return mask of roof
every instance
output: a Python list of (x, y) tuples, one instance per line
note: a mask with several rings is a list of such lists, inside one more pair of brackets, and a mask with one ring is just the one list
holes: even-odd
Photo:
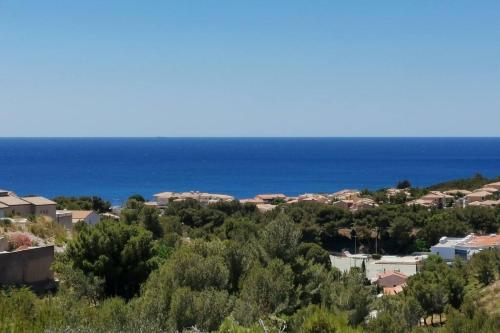
[(27, 205), (31, 204), (30, 203), (20, 198), (14, 196), (8, 195), (10, 196), (6, 196), (0, 197), (0, 202), (8, 206)]
[(0, 208), (7, 208), (8, 206), (0, 202)]
[(470, 206), (485, 206), (490, 207), (498, 205), (500, 205), (500, 200), (485, 200), (483, 201), (475, 201), (468, 204)]
[(386, 295), (395, 295), (403, 291), (403, 287), (407, 285), (406, 284), (402, 284), (395, 287), (384, 287), (383, 289), (383, 293)]
[(414, 265), (421, 262), (427, 258), (427, 255), (418, 255), (400, 256), (384, 255), (381, 259), (376, 261), (375, 264), (380, 265), (392, 264), (405, 265)]
[(462, 238), (443, 237), (438, 241), (440, 242), (432, 247), (440, 247), (453, 248), (457, 247), (468, 248), (481, 248), (496, 247), (500, 247), (500, 235), (496, 234), (485, 235), (481, 236), (471, 234)]
[(453, 194), (451, 195), (459, 194), (466, 195), (472, 193), (472, 192), (467, 190), (461, 189), (453, 189), (443, 192), (446, 194)]
[(463, 243), (459, 244), (459, 246), (468, 247), (480, 248), (487, 247), (500, 247), (500, 235), (494, 234), (489, 234), (491, 235), (479, 236), (475, 235), (464, 241)]
[(489, 196), (493, 193), (483, 190), (480, 190), (473, 192), (467, 195), (466, 197), (484, 197)]
[(500, 186), (500, 181), (498, 182), (490, 183), (485, 185), (485, 187), (496, 186)]
[(37, 206), (48, 205), (57, 205), (57, 203), (48, 199), (44, 197), (38, 196), (34, 196), (32, 197), (23, 197), (22, 199), (32, 204)]
[(93, 213), (93, 211), (83, 210), (69, 210), (67, 211), (72, 213), (72, 219), (75, 220), (82, 220), (86, 218)]
[(272, 210), (276, 207), (275, 205), (267, 204), (260, 204), (256, 205), (257, 208), (258, 209), (262, 212), (266, 212)]
[(486, 187), (486, 186), (480, 189), (488, 192), (495, 193), (499, 191), (499, 190), (493, 187)]
[(446, 237), (441, 237), (438, 243), (433, 246), (433, 247), (448, 248), (453, 248), (458, 244), (461, 242), (462, 242), (466, 239), (463, 237), (459, 238), (455, 237), (448, 237), (444, 236)]
[(395, 275), (405, 279), (409, 277), (408, 276), (400, 272), (394, 271), (388, 271), (386, 272), (378, 275), (378, 277), (379, 279), (384, 278), (386, 277)]
[(106, 217), (113, 219), (119, 220), (121, 218), (118, 215), (110, 213), (104, 213), (102, 214), (101, 215), (101, 216)]
[(435, 202), (431, 199), (424, 199), (420, 198), (422, 199), (416, 199), (408, 202), (405, 204), (409, 206), (413, 205), (430, 206), (432, 206), (434, 203)]
[(345, 189), (338, 191), (330, 195), (334, 196), (348, 194), (355, 194), (360, 193), (360, 191), (355, 189)]
[(242, 199), (238, 201), (243, 204), (247, 203), (260, 204), (264, 203), (264, 201), (263, 200), (255, 199)]
[(283, 199), (287, 197), (283, 194), (279, 193), (277, 194), (260, 194), (255, 197), (257, 199), (267, 200), (278, 199)]
[(425, 199), (432, 199), (447, 198), (451, 198), (453, 197), (449, 195), (439, 191), (431, 191), (430, 193), (423, 196), (422, 198)]

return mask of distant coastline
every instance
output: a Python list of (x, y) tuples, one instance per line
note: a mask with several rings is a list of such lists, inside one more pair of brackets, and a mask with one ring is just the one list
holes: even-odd
[(99, 195), (115, 204), (120, 204), (129, 196), (136, 193), (149, 197), (160, 191), (189, 191), (196, 190), (214, 193), (224, 193), (240, 198), (249, 198), (261, 193), (285, 193), (289, 195), (298, 195), (304, 193), (333, 192), (346, 188), (367, 188), (371, 190), (394, 186), (395, 182), (402, 179), (408, 179), (416, 186), (426, 186), (451, 179), (470, 177), (479, 172), (487, 177), (496, 177), (500, 172), (500, 138), (424, 138), (368, 138), (358, 137), (354, 138), (0, 138), (0, 188), (15, 188), (21, 195), (35, 193), (49, 197), (60, 195)]

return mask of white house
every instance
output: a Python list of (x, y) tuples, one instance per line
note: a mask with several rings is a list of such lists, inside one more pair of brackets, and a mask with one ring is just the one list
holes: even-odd
[(453, 237), (445, 237), (440, 238), (439, 242), (435, 245), (431, 247), (431, 252), (440, 256), (446, 261), (453, 261), (455, 257), (455, 248), (458, 243), (462, 242), (465, 238), (463, 237), (459, 238)]
[(100, 215), (93, 211), (79, 210), (68, 210), (68, 212), (71, 212), (72, 216), (72, 223), (74, 224), (78, 222), (82, 221), (88, 224), (93, 225), (99, 222), (100, 220)]
[(472, 255), (485, 249), (492, 248), (496, 248), (500, 247), (500, 235), (494, 234), (480, 236), (471, 234), (462, 238), (442, 237), (439, 241), (439, 243), (431, 247), (431, 252), (440, 256), (446, 261), (451, 261), (458, 257), (468, 261)]

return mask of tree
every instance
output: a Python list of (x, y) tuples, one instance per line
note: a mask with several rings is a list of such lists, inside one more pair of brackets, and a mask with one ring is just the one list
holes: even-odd
[(356, 325), (364, 321), (369, 312), (369, 306), (373, 299), (375, 290), (372, 286), (367, 286), (367, 281), (365, 276), (359, 268), (353, 269), (347, 273), (342, 274), (337, 270), (331, 270), (328, 275), (323, 284), (321, 293), (322, 303), (329, 308), (336, 311), (346, 311), (350, 325)]
[(412, 235), (413, 224), (411, 220), (406, 217), (402, 216), (397, 216), (394, 220), (391, 226), (390, 225), (389, 233), (394, 241), (395, 246), (397, 251), (401, 252), (405, 252), (411, 247), (413, 242)]
[(135, 194), (131, 196), (127, 199), (130, 200), (135, 200), (140, 202), (144, 202), (146, 201), (144, 197), (142, 195), (138, 194)]
[(274, 258), (278, 258), (288, 263), (294, 260), (298, 247), (298, 245), (301, 235), (300, 231), (298, 229), (289, 218), (283, 215), (279, 215), (277, 218), (267, 225), (261, 234), (260, 243), (271, 259)]
[(426, 219), (425, 226), (418, 232), (418, 237), (424, 240), (428, 246), (436, 244), (443, 235), (454, 237), (458, 237), (462, 236), (466, 234), (468, 229), (466, 223), (458, 219), (455, 214), (446, 212), (435, 214)]
[(92, 196), (70, 197), (60, 196), (53, 199), (57, 204), (57, 208), (60, 209), (85, 210), (93, 210), (99, 213), (109, 212), (111, 207), (111, 203), (97, 196)]
[(84, 227), (69, 244), (65, 256), (69, 265), (88, 274), (104, 279), (104, 290), (107, 295), (116, 295), (128, 298), (132, 297), (138, 292), (140, 284), (146, 279), (152, 269), (152, 234), (137, 226), (103, 220), (94, 227)]
[(496, 233), (500, 226), (500, 221), (495, 214), (495, 210), (488, 207), (467, 206), (463, 211), (463, 217), (468, 224), (473, 227), (474, 230), (480, 233)]
[(497, 275), (500, 271), (500, 250), (485, 250), (478, 253), (474, 254), (468, 264), (468, 269), (477, 280), (482, 284), (486, 286), (495, 281)]
[(396, 187), (398, 189), (405, 189), (411, 187), (411, 183), (407, 180), (400, 180), (402, 181), (398, 181)]
[(324, 267), (328, 269), (331, 268), (331, 262), (329, 253), (317, 244), (313, 243), (301, 243), (298, 248), (298, 253), (306, 259), (318, 264), (324, 265)]
[(183, 331), (188, 328), (195, 326), (202, 331), (212, 332), (220, 326), (226, 316), (228, 316), (232, 308), (233, 299), (227, 291), (220, 291), (211, 289), (200, 291), (193, 291), (188, 288), (179, 288), (173, 293), (169, 314), (169, 326), (177, 331)]
[(159, 214), (157, 209), (153, 207), (144, 206), (141, 210), (139, 215), (139, 219), (144, 228), (152, 233), (155, 238), (159, 238), (163, 236), (163, 231), (159, 219)]
[(265, 267), (256, 264), (248, 273), (248, 274), (242, 281), (240, 299), (235, 310), (235, 316), (237, 320), (241, 318), (243, 322), (247, 321), (247, 305), (252, 308), (256, 316), (275, 313), (279, 313), (288, 309), (293, 300), (294, 285), (293, 282), (293, 272), (289, 265), (286, 265), (281, 259), (274, 259)]

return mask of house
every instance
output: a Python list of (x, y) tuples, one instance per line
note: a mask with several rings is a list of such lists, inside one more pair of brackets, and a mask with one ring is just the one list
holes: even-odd
[(73, 224), (77, 223), (81, 221), (85, 222), (87, 224), (94, 225), (100, 221), (100, 217), (96, 212), (87, 210), (68, 210), (72, 215), (72, 222)]
[(476, 206), (487, 207), (491, 207), (500, 206), (500, 200), (485, 200), (483, 201), (476, 201), (472, 202), (467, 206)]
[(394, 197), (395, 196), (399, 194), (403, 194), (407, 197), (411, 197), (411, 193), (407, 190), (409, 189), (400, 189), (394, 188), (390, 188), (386, 190), (386, 194), (388, 198)]
[(38, 196), (24, 197), (19, 197), (13, 192), (4, 190), (0, 190), (0, 217), (15, 216), (27, 217), (31, 215), (40, 215), (49, 217), (54, 221), (56, 218), (56, 203), (46, 198)]
[(334, 255), (330, 255), (330, 260), (333, 266), (343, 272), (347, 272), (354, 267), (362, 267), (364, 262), (366, 273), (366, 277), (374, 283), (377, 281), (379, 276), (389, 272), (395, 271), (399, 273), (403, 273), (408, 277), (418, 273), (420, 271), (424, 261), (427, 257), (427, 255), (422, 255), (396, 256), (384, 255), (379, 259), (373, 259), (370, 255), (362, 254), (358, 254), (352, 255), (345, 252), (342, 256)]
[(354, 205), (354, 201), (352, 200), (340, 200), (332, 203), (333, 206), (342, 208), (347, 209), (352, 209), (350, 208)]
[(208, 193), (195, 191), (189, 192), (164, 192), (158, 193), (153, 196), (157, 206), (167, 206), (171, 202), (178, 201), (191, 200), (195, 200), (199, 202), (204, 205), (221, 202), (226, 202), (233, 201), (234, 197), (229, 195)]
[[(407, 283), (408, 276), (400, 272), (396, 271), (387, 271), (377, 276), (376, 283), (379, 287), (384, 288), (384, 294), (386, 294), (386, 288), (388, 288), (387, 293), (391, 294), (396, 293), (402, 291), (402, 287)], [(399, 287), (399, 289), (392, 289)]]
[(363, 209), (375, 207), (378, 207), (378, 205), (373, 199), (369, 198), (361, 198), (359, 199), (354, 201), (353, 205), (351, 206), (351, 210), (353, 211), (357, 211)]
[(329, 198), (323, 195), (319, 194), (315, 194), (307, 193), (308, 194), (303, 194), (299, 196), (298, 196), (296, 200), (299, 202), (316, 202), (325, 204), (329, 202), (330, 201)]
[(461, 189), (452, 189), (442, 192), (448, 195), (457, 196), (465, 196), (473, 192), (470, 191)]
[(56, 217), (55, 222), (63, 226), (68, 230), (72, 230), (73, 226), (72, 219), (72, 214), (70, 211), (64, 210), (57, 210), (56, 213)]
[(487, 188), (495, 188), (500, 191), (500, 181), (498, 182), (490, 183), (485, 185), (484, 187)]
[(57, 203), (53, 201), (43, 197), (39, 196), (33, 196), (31, 197), (23, 197), (23, 201), (24, 200), (28, 202), (32, 205), (32, 210), (34, 215), (38, 215), (47, 216), (55, 220), (56, 216), (56, 209)]
[(459, 242), (464, 241), (464, 237), (447, 237), (445, 236), (440, 238), (438, 243), (431, 247), (431, 252), (440, 256), (446, 261), (453, 261), (455, 257), (455, 248)]
[(12, 195), (8, 195), (6, 196), (0, 196), (0, 203), (4, 207), (2, 210), (4, 216), (21, 216), (25, 217), (32, 214), (32, 207), (30, 203), (16, 196)]
[(452, 200), (454, 197), (451, 195), (437, 191), (431, 191), (431, 192), (423, 196), (418, 199), (407, 202), (407, 205), (411, 206), (414, 205), (419, 205), (425, 207), (441, 206), (445, 206), (448, 201), (448, 200)]
[(494, 187), (489, 187), (485, 186), (480, 189), (481, 190), (486, 191), (491, 193), (492, 194), (498, 193), (499, 191), (498, 189)]
[(459, 238), (453, 237), (441, 237), (438, 243), (431, 247), (431, 252), (440, 256), (446, 261), (453, 261), (457, 256), (468, 261), (473, 254), (488, 248), (500, 247), (500, 235), (493, 234), (481, 236), (471, 234), (467, 236)]
[(270, 204), (264, 203), (262, 204), (260, 204), (256, 205), (257, 209), (261, 212), (265, 212), (270, 211), (277, 207), (278, 206)]
[(465, 199), (466, 197), (468, 203), (469, 203), (477, 201), (483, 201), (487, 199), (488, 197), (492, 195), (492, 193), (484, 190), (477, 190), (465, 196)]
[(270, 204), (276, 201), (283, 200), (281, 201), (285, 201), (287, 198), (287, 196), (283, 194), (279, 193), (281, 194), (260, 194), (256, 196), (255, 197), (256, 200), (260, 200), (266, 203)]
[(354, 200), (360, 197), (361, 193), (360, 191), (356, 190), (349, 189), (345, 189), (334, 193), (328, 196), (331, 198), (338, 201), (343, 200)]
[(248, 204), (246, 203), (258, 205), (259, 204), (264, 204), (265, 202), (263, 200), (252, 198), (248, 199), (241, 199), (238, 201), (242, 204)]

